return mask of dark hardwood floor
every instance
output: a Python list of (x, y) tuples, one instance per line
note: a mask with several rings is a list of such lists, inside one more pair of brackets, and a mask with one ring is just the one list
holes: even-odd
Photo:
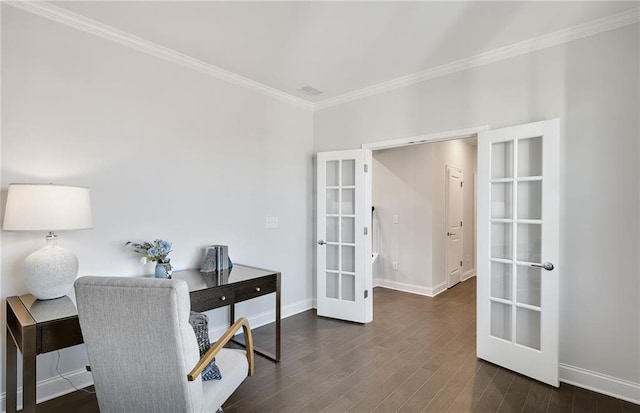
[[(302, 412), (584, 412), (599, 412), (640, 413), (640, 406), (566, 384), (556, 389), (475, 358), (475, 278), (458, 285), (434, 298), (430, 298), (379, 288), (374, 289), (374, 323), (362, 325), (317, 317), (312, 310), (283, 320), (282, 362), (277, 364), (256, 356), (256, 374), (246, 380), (224, 405), (225, 413)], [(95, 397), (77, 392), (46, 403), (47, 411), (93, 413), (98, 412)], [(253, 330), (255, 342), (272, 351), (273, 329), (271, 325)]]

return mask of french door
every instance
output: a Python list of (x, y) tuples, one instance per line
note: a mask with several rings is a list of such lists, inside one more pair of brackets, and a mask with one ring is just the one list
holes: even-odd
[(370, 176), (371, 160), (371, 151), (364, 149), (317, 153), (317, 315), (362, 323), (373, 321), (372, 285), (371, 216)]
[(478, 135), (478, 146), (477, 267), (477, 356), (491, 362), (554, 386), (558, 387), (558, 338), (559, 280), (561, 267), (559, 261), (559, 223), (558, 210), (559, 188), (559, 121), (556, 119), (483, 132)]

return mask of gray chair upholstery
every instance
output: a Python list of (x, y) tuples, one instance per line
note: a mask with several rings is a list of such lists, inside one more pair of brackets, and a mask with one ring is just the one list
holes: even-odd
[[(128, 412), (215, 412), (252, 371), (253, 353), (242, 350), (220, 349), (224, 343), (217, 343), (203, 358), (216, 351), (216, 362), (223, 376), (222, 380), (202, 381), (198, 370), (193, 367), (200, 364), (199, 349), (193, 329), (188, 322), (190, 307), (188, 287), (184, 281), (147, 278), (109, 277), (80, 277), (75, 283), (79, 320), (90, 363), (99, 406), (101, 413)], [(228, 330), (225, 334), (227, 341), (235, 331)], [(244, 331), (251, 341), (249, 328)]]

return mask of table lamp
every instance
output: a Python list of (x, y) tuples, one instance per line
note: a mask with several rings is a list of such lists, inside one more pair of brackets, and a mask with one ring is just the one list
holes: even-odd
[(42, 300), (58, 298), (67, 294), (72, 288), (78, 272), (78, 259), (74, 253), (59, 246), (54, 232), (92, 228), (89, 188), (82, 187), (48, 184), (9, 184), (3, 227), (5, 231), (48, 231), (45, 246), (26, 257), (23, 267), (23, 276), (26, 287), (35, 297)]

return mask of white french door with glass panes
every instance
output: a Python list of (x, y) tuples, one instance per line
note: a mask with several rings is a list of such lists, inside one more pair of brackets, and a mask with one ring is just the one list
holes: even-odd
[(559, 123), (557, 119), (484, 132), (478, 134), (478, 164), (477, 249), (478, 253), (477, 292), (477, 353), (478, 357), (554, 386), (559, 386), (558, 373), (559, 247)]
[(318, 153), (317, 164), (317, 315), (362, 323), (373, 321), (372, 291), (372, 259), (370, 235), (371, 215), (370, 178), (371, 151), (366, 149)]

